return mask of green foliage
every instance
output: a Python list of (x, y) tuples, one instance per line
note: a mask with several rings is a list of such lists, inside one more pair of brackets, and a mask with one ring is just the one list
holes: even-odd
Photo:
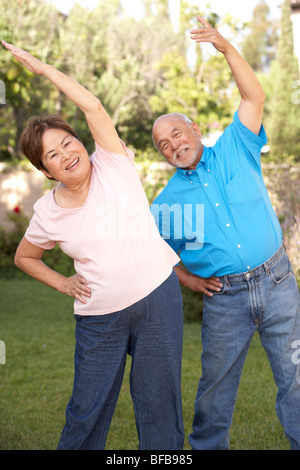
[[(101, 0), (94, 10), (75, 4), (67, 16), (62, 14), (50, 3), (40, 0), (21, 2), (17, 0), (4, 0), (0, 23), (3, 39), (27, 50), (42, 60), (51, 64), (73, 77), (98, 96), (111, 116), (123, 140), (140, 150), (152, 145), (151, 132), (153, 121), (159, 114), (175, 110), (184, 112), (200, 123), (204, 133), (216, 125), (223, 130), (232, 111), (231, 95), (228, 91), (231, 84), (231, 74), (221, 54), (215, 54), (212, 46), (206, 45), (211, 52), (205, 60), (200, 46), (196, 46), (197, 68), (192, 71), (187, 60), (187, 53), (191, 45), (191, 40), (185, 38), (185, 32), (196, 25), (195, 18), (199, 8), (182, 0), (179, 32), (175, 32), (168, 13), (168, 2), (164, 0), (146, 2), (146, 13), (141, 22), (125, 15), (119, 0), (109, 1)], [(29, 116), (59, 112), (77, 130), (89, 152), (93, 152), (94, 144), (82, 113), (46, 80), (27, 71), (14, 60), (3, 48), (0, 55), (0, 78), (6, 85), (6, 105), (0, 107), (0, 160), (8, 160), (22, 156), (19, 146), (20, 135)], [(205, 15), (216, 26), (223, 24), (215, 13), (210, 12)], [(232, 31), (236, 28), (233, 19), (225, 19)], [(149, 8), (155, 3), (156, 9)]]
[[(27, 216), (22, 211), (19, 207), (16, 207), (12, 213), (7, 214), (8, 219), (13, 226), (8, 228), (0, 227), (0, 278), (8, 278), (23, 277), (23, 275), (14, 265), (14, 257), (18, 246), (28, 226), (29, 221)], [(70, 276), (75, 273), (72, 260), (56, 246), (53, 250), (44, 252), (42, 259), (50, 268), (66, 276)]]
[[(232, 80), (232, 76), (224, 57), (209, 44), (195, 45), (188, 37), (188, 32), (198, 24), (194, 17), (199, 13), (208, 18), (211, 24), (219, 29), (226, 24), (228, 39), (237, 41), (238, 35), (248, 30), (229, 14), (222, 19), (205, 5), (205, 10), (199, 12), (199, 6), (182, 0), (180, 4), (180, 20), (178, 32), (175, 32), (169, 16), (168, 4), (165, 0), (145, 1), (145, 16), (141, 22), (126, 16), (119, 0), (109, 1), (101, 0), (94, 10), (75, 4), (67, 16), (60, 13), (51, 3), (41, 0), (22, 2), (18, 0), (3, 0), (0, 21), (2, 38), (28, 50), (42, 60), (55, 66), (83, 84), (99, 97), (112, 118), (122, 139), (139, 150), (152, 146), (151, 131), (153, 122), (159, 114), (176, 111), (183, 112), (200, 125), (204, 135), (215, 129), (223, 130), (230, 121), (233, 112), (239, 104), (239, 96)], [(292, 86), (300, 76), (292, 54), (293, 42), (290, 9), (287, 1), (283, 3), (280, 41), (275, 61), (273, 56), (277, 38), (275, 23), (268, 18), (268, 8), (265, 1), (261, 0), (254, 9), (252, 19), (249, 25), (249, 34), (242, 38), (242, 49), (246, 58), (257, 71), (262, 70), (260, 77), (266, 89), (267, 97), (264, 117), (265, 126), (271, 142), (271, 157), (273, 161), (280, 161), (292, 155), (294, 160), (300, 160), (298, 129), (300, 107), (290, 101), (294, 91)], [(19, 138), (29, 116), (59, 112), (76, 128), (89, 152), (94, 151), (94, 144), (82, 113), (53, 86), (41, 77), (33, 75), (17, 63), (3, 48), (0, 55), (0, 79), (4, 81), (6, 88), (6, 105), (0, 107), (0, 160), (11, 160), (23, 158), (19, 146)], [(194, 57), (195, 67), (190, 62), (191, 52)]]
[(6, 230), (4, 227), (0, 227), (0, 269), (7, 268), (12, 269), (14, 264), (14, 256), (21, 239), (28, 225), (28, 218), (22, 213), (18, 207), (11, 213), (7, 214), (8, 219), (12, 224), (12, 228)]
[(282, 228), (283, 236), (287, 251), (292, 263), (299, 286), (300, 284), (300, 164), (263, 164), (263, 171), (264, 177), (273, 206)]
[[(10, 156), (11, 158), (15, 156), (21, 157), (20, 149), (18, 144), (20, 135), (28, 118), (33, 114), (50, 113), (55, 111), (52, 87), (45, 81), (27, 71), (1, 47), (0, 62), (1, 78), (6, 84), (6, 105), (0, 108), (0, 129), (1, 145), (0, 150), (2, 158)], [(1, 38), (18, 46), (23, 47), (38, 56), (43, 60), (53, 62), (53, 56), (57, 50), (57, 36), (56, 31), (62, 17), (52, 5), (43, 1), (33, 0), (26, 2), (21, 2), (17, 0), (3, 0), (1, 4), (1, 13), (0, 22)]]
[[(185, 114), (200, 125), (203, 136), (215, 129), (223, 130), (230, 123), (233, 113), (238, 105), (235, 98), (235, 94), (232, 90), (232, 75), (224, 56), (216, 52), (212, 45), (207, 44), (201, 45), (194, 45), (195, 67), (190, 64), (187, 52), (191, 45), (186, 41), (185, 46), (174, 51), (169, 51), (157, 62), (156, 66), (162, 77), (161, 83), (156, 92), (150, 99), (149, 103), (156, 116), (167, 113), (178, 112)], [(195, 26), (195, 17), (198, 12), (198, 7), (182, 2), (181, 6), (180, 31), (183, 33)], [(222, 20), (215, 14), (211, 12), (208, 16), (208, 20), (214, 27), (222, 27), (225, 23), (229, 30), (234, 34), (239, 30), (233, 18), (227, 17)]]
[(194, 292), (187, 288), (183, 286), (181, 286), (182, 295), (183, 299), (184, 311), (184, 323), (200, 322), (202, 320), (203, 312), (203, 294), (201, 293)]
[(295, 161), (300, 161), (299, 123), (300, 121), (300, 106), (292, 102), (292, 96), (294, 92), (293, 85), (299, 78), (299, 70), (297, 58), (294, 54), (293, 29), (292, 22), (290, 18), (290, 2), (285, 0), (282, 5), (281, 30), (279, 44), (277, 52), (277, 62), (274, 77), (274, 86), (273, 88), (269, 128), (269, 132), (271, 148), (271, 152), (278, 161), (282, 160), (293, 154)]
[(246, 35), (242, 42), (242, 53), (245, 59), (253, 69), (255, 72), (266, 69), (266, 67), (270, 65), (271, 61), (274, 60), (275, 48), (277, 41), (277, 21), (269, 20), (270, 10), (265, 0), (260, 0), (258, 4), (254, 7), (252, 18), (249, 24), (249, 34)]

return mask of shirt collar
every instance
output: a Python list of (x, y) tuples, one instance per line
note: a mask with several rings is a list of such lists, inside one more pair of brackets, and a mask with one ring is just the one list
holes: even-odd
[(202, 166), (204, 165), (204, 166), (206, 165), (207, 153), (207, 147), (203, 146), (203, 152), (200, 160), (197, 165), (196, 170)]
[[(203, 152), (200, 160), (197, 165), (196, 170), (196, 172), (201, 166), (204, 166), (205, 168), (207, 157), (207, 150), (208, 150), (204, 145), (203, 147)], [(177, 168), (177, 173), (181, 176), (185, 176), (187, 172), (191, 171), (195, 171), (195, 170), (186, 170), (188, 169)]]

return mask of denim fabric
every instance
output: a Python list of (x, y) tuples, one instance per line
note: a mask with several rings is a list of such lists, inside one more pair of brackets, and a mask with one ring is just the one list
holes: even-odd
[(66, 410), (66, 423), (57, 449), (90, 449), (99, 450), (104, 449), (108, 432), (122, 383), (127, 354), (133, 357), (130, 376), (130, 385), (138, 433), (140, 449), (182, 449), (184, 437), (181, 396), (181, 369), (183, 322), (182, 297), (177, 276), (174, 272), (165, 282), (148, 296), (130, 307), (112, 314), (84, 317), (77, 317), (76, 324), (75, 373), (73, 394)]
[(276, 401), (276, 411), (292, 449), (300, 449), (300, 365), (292, 358), (295, 353), (295, 341), (300, 341), (300, 296), (293, 270), (283, 245), (265, 264), (240, 275), (225, 276), (220, 280), (224, 283), (222, 290), (211, 298), (205, 295), (202, 331), (203, 350), (202, 359), (202, 373), (195, 402), (195, 414), (192, 433), (189, 438), (192, 449), (229, 449), (229, 429), (231, 424), (238, 387), (244, 363), (252, 337), (257, 329), (269, 360), (278, 390)]

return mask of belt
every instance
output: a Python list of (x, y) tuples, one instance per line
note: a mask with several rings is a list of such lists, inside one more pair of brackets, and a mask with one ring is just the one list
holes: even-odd
[(271, 268), (286, 251), (286, 248), (283, 242), (279, 249), (264, 263), (248, 271), (241, 273), (231, 275), (227, 275), (220, 277), (220, 281), (226, 283), (224, 284), (230, 285), (247, 281), (252, 278), (256, 277), (262, 274), (269, 275)]

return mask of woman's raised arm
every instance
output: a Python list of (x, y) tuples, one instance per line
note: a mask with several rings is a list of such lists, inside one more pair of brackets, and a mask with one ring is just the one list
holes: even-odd
[(52, 66), (40, 61), (29, 53), (6, 42), (2, 41), (3, 46), (11, 52), (16, 59), (32, 73), (39, 74), (48, 79), (82, 110), (86, 117), (88, 125), (95, 141), (102, 147), (110, 151), (118, 153), (126, 154), (113, 123), (110, 117), (102, 105), (100, 100), (94, 95), (73, 79), (59, 71)]

